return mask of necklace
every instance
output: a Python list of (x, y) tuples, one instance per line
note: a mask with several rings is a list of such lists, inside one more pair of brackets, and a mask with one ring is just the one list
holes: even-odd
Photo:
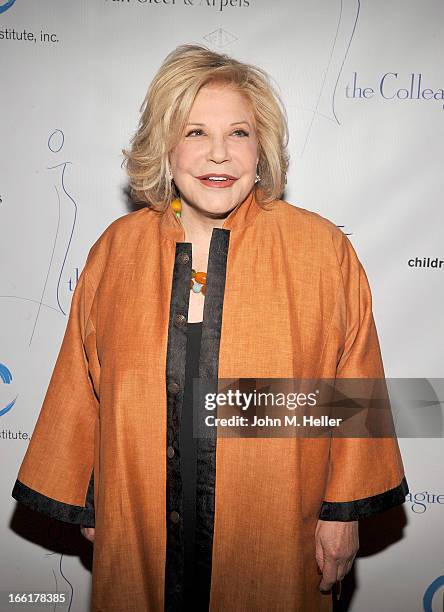
[[(197, 271), (192, 268), (192, 278), (190, 282), (190, 290), (196, 293), (201, 292), (204, 296), (206, 291), (206, 282), (207, 276), (206, 272), (201, 271)], [(176, 215), (180, 220), (181, 214), (182, 205), (180, 199), (174, 199), (171, 204)]]

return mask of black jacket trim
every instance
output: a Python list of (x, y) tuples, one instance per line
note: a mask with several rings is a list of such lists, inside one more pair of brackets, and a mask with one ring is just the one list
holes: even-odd
[(52, 518), (69, 523), (82, 525), (88, 527), (95, 527), (94, 500), (94, 488), (93, 473), (92, 473), (87, 493), (86, 504), (84, 507), (64, 503), (48, 497), (28, 487), (17, 479), (12, 491), (12, 497), (21, 503), (35, 511), (42, 513)]
[(401, 482), (398, 486), (379, 494), (365, 498), (348, 502), (323, 502), (319, 516), (319, 519), (329, 521), (352, 521), (366, 518), (378, 513), (389, 509), (397, 505), (403, 504), (406, 500), (406, 496), (409, 492), (408, 484), (404, 475)]
[(182, 242), (176, 244), (170, 304), (167, 351), (166, 358), (166, 385), (167, 411), (166, 446), (175, 449), (171, 459), (166, 452), (166, 552), (164, 598), (164, 612), (173, 612), (182, 609), (184, 577), (184, 533), (182, 519), (183, 512), (182, 481), (180, 458), (180, 424), (184, 395), (187, 338), (186, 323), (188, 316), (190, 286), (192, 270), (192, 243)]
[[(218, 393), (219, 351), (220, 347), (222, 320), (230, 231), (222, 228), (214, 228), (210, 244), (203, 318), (199, 366), (199, 380), (205, 387), (206, 392)], [(196, 536), (195, 553), (197, 561), (196, 566), (196, 580), (200, 588), (196, 596), (196, 610), (209, 610), (212, 567), (212, 558), (215, 504), (217, 428), (210, 428), (210, 437), (197, 437), (196, 524)], [(199, 404), (199, 410), (203, 405), (203, 399)]]

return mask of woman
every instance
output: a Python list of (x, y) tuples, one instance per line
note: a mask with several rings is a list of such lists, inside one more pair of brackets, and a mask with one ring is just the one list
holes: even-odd
[(208, 381), (226, 378), (384, 378), (383, 367), (371, 307), (371, 296), (365, 273), (346, 235), (326, 219), (281, 200), (288, 164), (286, 119), (280, 100), (264, 71), (196, 45), (182, 45), (167, 57), (148, 90), (138, 131), (125, 155), (133, 196), (148, 205), (113, 222), (92, 247), (74, 293), (67, 329), (45, 400), (12, 494), (16, 499), (56, 518), (81, 525), (84, 535), (94, 541), (92, 610), (105, 612), (179, 610), (190, 604), (196, 610), (294, 611), (311, 612), (332, 609), (331, 587), (349, 571), (358, 548), (358, 519), (404, 502), (408, 489), (396, 438), (204, 438), (190, 439), (192, 380)]

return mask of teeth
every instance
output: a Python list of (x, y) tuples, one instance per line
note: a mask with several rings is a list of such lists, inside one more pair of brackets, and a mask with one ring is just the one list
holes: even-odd
[(222, 177), (209, 177), (208, 176), (209, 180), (216, 181), (223, 181), (227, 180), (226, 178)]

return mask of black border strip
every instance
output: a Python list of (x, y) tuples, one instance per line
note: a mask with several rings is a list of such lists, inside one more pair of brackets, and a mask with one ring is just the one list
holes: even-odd
[(410, 492), (405, 475), (398, 486), (380, 494), (361, 499), (348, 502), (323, 502), (319, 516), (319, 519), (329, 521), (353, 521), (369, 517), (389, 509), (406, 501), (406, 495)]
[(180, 459), (180, 426), (184, 395), (187, 337), (187, 325), (192, 267), (192, 244), (187, 242), (176, 243), (170, 302), (166, 363), (166, 395), (167, 399), (166, 414), (167, 421), (166, 446), (175, 449), (172, 458), (166, 452), (166, 551), (164, 597), (164, 611), (171, 612), (182, 609), (184, 580), (184, 538), (182, 517), (183, 511), (183, 488)]
[(94, 478), (92, 472), (86, 498), (86, 503), (85, 507), (72, 505), (52, 499), (30, 488), (17, 479), (15, 483), (11, 494), (14, 499), (35, 511), (42, 513), (54, 519), (73, 524), (77, 524), (89, 527), (95, 527), (94, 496)]
[[(219, 228), (213, 228), (209, 252), (206, 289), (199, 364), (199, 380), (204, 383), (205, 391), (218, 391), (219, 352), (221, 335), (222, 319), (230, 230)], [(211, 428), (212, 437), (197, 438), (196, 525), (196, 546), (195, 550), (196, 566), (196, 579), (200, 590), (196, 595), (196, 609), (208, 609), (210, 597), (211, 583), (215, 501), (216, 469), (216, 428)]]

